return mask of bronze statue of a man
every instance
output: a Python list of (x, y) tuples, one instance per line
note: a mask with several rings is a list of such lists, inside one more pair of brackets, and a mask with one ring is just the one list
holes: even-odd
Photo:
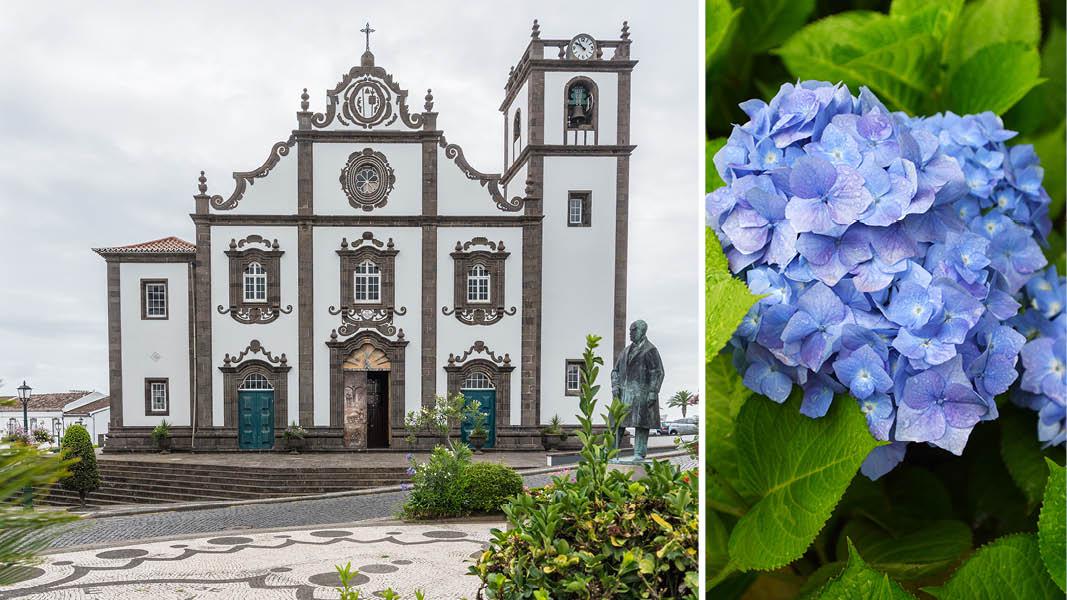
[(621, 423), (617, 424), (616, 439), (621, 441), (624, 428), (631, 427), (635, 429), (634, 452), (633, 460), (636, 462), (644, 460), (647, 454), (647, 443), (650, 428), (660, 428), (659, 401), (659, 393), (664, 375), (663, 365), (658, 351), (646, 337), (647, 325), (643, 320), (637, 320), (630, 325), (629, 332), (631, 343), (620, 354), (611, 375), (612, 391), (614, 397), (618, 397), (631, 410)]

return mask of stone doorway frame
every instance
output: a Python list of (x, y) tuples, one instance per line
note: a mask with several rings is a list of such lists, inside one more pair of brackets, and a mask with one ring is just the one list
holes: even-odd
[[(496, 391), (496, 416), (495, 421), (498, 438), (501, 431), (510, 426), (511, 402), (511, 374), (514, 369), (509, 354), (505, 353), (502, 357), (498, 356), (482, 341), (476, 341), (471, 347), (460, 355), (450, 354), (444, 370), (446, 371), (446, 389), (449, 396), (460, 393), (462, 384), (469, 374), (476, 371), (484, 372), (491, 379)], [(475, 354), (484, 354), (485, 358), (469, 358)]]
[[(282, 435), (288, 425), (288, 374), (291, 368), (284, 353), (276, 357), (257, 340), (253, 339), (246, 348), (235, 356), (225, 355), (223, 365), (217, 368), (223, 373), (223, 404), (224, 410), (223, 421), (224, 427), (231, 428), (236, 431), (239, 427), (238, 418), (238, 389), (247, 376), (256, 373), (264, 376), (273, 388), (275, 442)], [(249, 353), (260, 354), (264, 358), (244, 359)], [(235, 436), (234, 442), (235, 446), (237, 441)]]
[(344, 375), (342, 367), (345, 360), (351, 353), (365, 345), (369, 345), (383, 352), (389, 359), (391, 366), (388, 378), (388, 440), (390, 448), (394, 447), (392, 430), (402, 427), (404, 422), (405, 396), (405, 355), (408, 342), (404, 337), (403, 330), (398, 331), (397, 340), (391, 340), (373, 330), (362, 330), (344, 341), (337, 338), (336, 330), (331, 333), (331, 339), (326, 344), (330, 350), (329, 368), (330, 372), (330, 428), (343, 429)]

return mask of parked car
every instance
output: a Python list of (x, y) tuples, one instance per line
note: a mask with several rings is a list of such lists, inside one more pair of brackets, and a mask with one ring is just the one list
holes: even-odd
[(686, 418), (665, 422), (662, 425), (661, 430), (665, 428), (668, 435), (697, 435), (699, 432), (697, 417), (686, 417)]

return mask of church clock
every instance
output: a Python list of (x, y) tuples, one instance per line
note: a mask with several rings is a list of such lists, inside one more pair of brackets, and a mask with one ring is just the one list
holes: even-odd
[(569, 58), (580, 60), (588, 60), (594, 57), (596, 50), (596, 41), (590, 35), (582, 33), (576, 36), (572, 39), (568, 47)]

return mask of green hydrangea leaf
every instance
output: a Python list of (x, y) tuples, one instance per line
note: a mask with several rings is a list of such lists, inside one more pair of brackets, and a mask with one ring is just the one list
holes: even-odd
[(922, 589), (939, 600), (1022, 600), (1062, 600), (1063, 596), (1046, 572), (1039, 553), (1037, 537), (1032, 534), (1016, 534), (999, 538), (975, 552), (952, 576), (942, 587)]
[(1044, 494), (1048, 477), (1048, 470), (1044, 462), (1040, 444), (1035, 435), (1035, 418), (1032, 411), (1025, 411), (1006, 404), (1001, 410), (999, 420), (1001, 424), (1000, 454), (1012, 479), (1026, 498), (1028, 512), (1038, 506)]
[(1017, 131), (1026, 136), (1040, 135), (1056, 128), (1058, 124), (1062, 123), (1067, 112), (1067, 33), (1060, 23), (1052, 21), (1041, 52), (1041, 76), (1048, 80), (1045, 84), (1036, 87), (1003, 117), (1008, 128)]
[(899, 109), (913, 115), (924, 114), (929, 106), (931, 93), (939, 82), (940, 43), (928, 23), (921, 19), (895, 18), (883, 14), (860, 11), (848, 11), (822, 19), (803, 28), (776, 51), (792, 74), (798, 78), (845, 82), (854, 90), (866, 85), (892, 109)]
[(815, 0), (743, 0), (740, 4), (742, 10), (737, 36), (744, 41), (746, 49), (749, 53), (756, 54), (777, 46), (805, 23), (815, 7)]
[(855, 402), (842, 397), (835, 400), (824, 417), (813, 419), (800, 414), (800, 393), (796, 393), (782, 406), (765, 398), (755, 397), (743, 405), (736, 421), (736, 442), (738, 455), (747, 459), (738, 464), (741, 492), (754, 498), (753, 506), (736, 524), (731, 534), (729, 548), (731, 560), (741, 570), (774, 570), (800, 557), (810, 545), (825, 523), (863, 461), (872, 449), (880, 444), (869, 433), (865, 419)]
[(706, 553), (707, 559), (706, 564), (708, 572), (714, 574), (722, 570), (728, 562), (727, 543), (729, 532), (718, 512), (709, 509), (706, 513)]
[(729, 0), (708, 0), (706, 7), (705, 49), (708, 68), (712, 68), (723, 59), (729, 48), (738, 24), (742, 8), (733, 8)]
[[(735, 439), (736, 418), (742, 407), (752, 394), (743, 384), (728, 355), (718, 353), (706, 367), (706, 387), (709, 391), (709, 398), (706, 404), (706, 420), (708, 447), (708, 465), (722, 479), (715, 485), (708, 479), (708, 496), (721, 505), (737, 509), (729, 511), (739, 516), (747, 507), (730, 493), (738, 484), (738, 457)], [(732, 489), (721, 489), (727, 486)]]
[(713, 357), (723, 348), (748, 311), (758, 298), (750, 292), (746, 284), (732, 276), (720, 243), (711, 228), (706, 228), (706, 352), (706, 356)]
[(1065, 528), (1065, 492), (1065, 468), (1051, 460), (1046, 458), (1049, 474), (1048, 481), (1039, 518), (1038, 537), (1040, 553), (1048, 573), (1061, 590), (1067, 591), (1065, 584), (1067, 577), (1067, 544)]
[[(980, 51), (988, 46), (1006, 42), (1018, 42), (1031, 50), (1038, 46), (1041, 36), (1038, 0), (979, 0), (970, 3), (964, 8), (946, 46), (947, 63), (952, 71), (961, 66)], [(991, 70), (990, 75), (995, 74), (998, 70)]]
[(987, 111), (1002, 114), (1023, 98), (1030, 90), (1043, 81), (1039, 76), (1040, 57), (1036, 49), (1017, 42), (1005, 42), (987, 46), (975, 53), (951, 75), (946, 92), (946, 103), (949, 109), (961, 114), (975, 114)]
[(891, 17), (912, 20), (914, 24), (931, 33), (938, 39), (942, 39), (950, 31), (964, 4), (963, 0), (893, 0), (889, 13)]
[(706, 141), (705, 165), (706, 175), (706, 187), (705, 191), (708, 193), (726, 185), (724, 181), (720, 176), (713, 162), (713, 157), (727, 142), (727, 138), (721, 137)]
[(898, 580), (912, 580), (940, 572), (954, 563), (971, 548), (971, 529), (964, 522), (953, 520), (919, 521), (897, 524), (887, 527), (865, 518), (857, 518), (848, 522), (842, 530), (838, 544), (837, 557), (844, 556), (847, 552), (846, 539), (856, 546), (872, 567)]
[(866, 564), (850, 541), (848, 547), (848, 563), (841, 575), (828, 583), (817, 593), (809, 597), (815, 600), (914, 600), (914, 597), (886, 575), (873, 569)]

